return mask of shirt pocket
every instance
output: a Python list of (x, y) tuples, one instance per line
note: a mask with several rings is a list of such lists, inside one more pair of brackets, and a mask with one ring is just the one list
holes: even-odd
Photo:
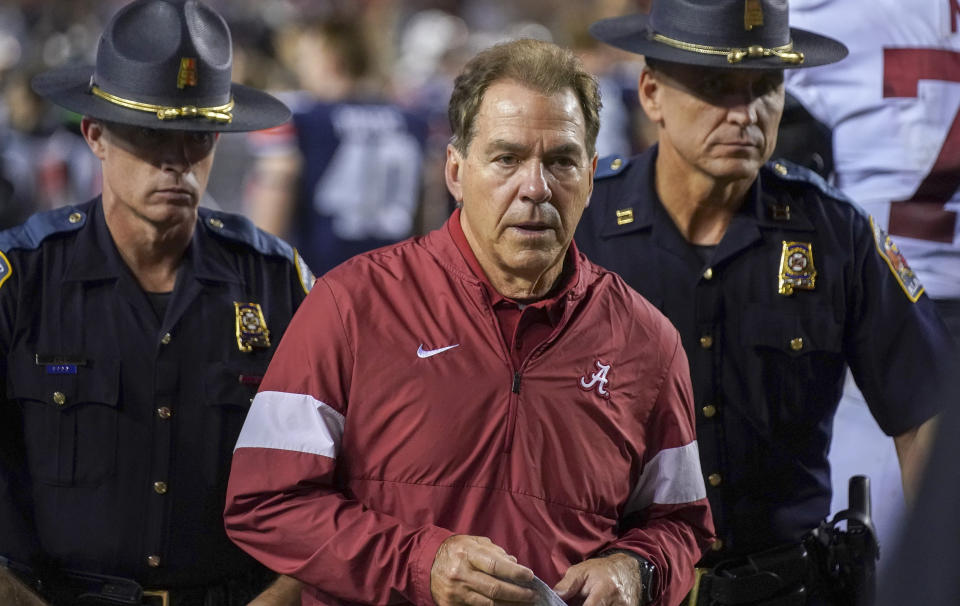
[(744, 378), (751, 386), (750, 392), (766, 401), (766, 409), (756, 411), (762, 418), (766, 418), (775, 435), (781, 439), (802, 439), (807, 433), (821, 423), (839, 398), (845, 366), (842, 352), (843, 326), (835, 317), (832, 307), (824, 305), (809, 307), (799, 311), (751, 305), (743, 316), (742, 341), (748, 361)]
[(206, 404), (204, 414), (204, 442), (209, 445), (204, 458), (203, 468), (205, 479), (213, 485), (225, 484), (234, 448), (247, 413), (265, 372), (265, 365), (218, 362), (211, 365), (205, 375)]
[(116, 474), (117, 460), (120, 360), (116, 359), (87, 360), (71, 374), (51, 374), (49, 366), (37, 364), (32, 356), (19, 356), (10, 360), (8, 395), (22, 405), (27, 464), (34, 482), (60, 486), (96, 485)]

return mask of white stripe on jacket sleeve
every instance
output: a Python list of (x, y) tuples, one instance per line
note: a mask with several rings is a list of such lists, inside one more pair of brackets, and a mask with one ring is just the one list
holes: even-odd
[(268, 448), (315, 454), (335, 459), (339, 451), (345, 420), (343, 415), (328, 405), (308, 395), (264, 390), (256, 395), (244, 423), (234, 450), (241, 448)]
[(695, 502), (706, 497), (706, 490), (701, 471), (697, 442), (695, 440), (684, 446), (665, 449), (656, 454), (646, 465), (626, 506), (625, 514), (636, 512), (655, 504), (671, 505)]

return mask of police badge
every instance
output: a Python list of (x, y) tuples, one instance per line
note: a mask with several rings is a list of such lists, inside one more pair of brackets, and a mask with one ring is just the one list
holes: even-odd
[(793, 294), (795, 289), (813, 290), (815, 286), (816, 271), (814, 266), (811, 243), (783, 241), (779, 275), (779, 294), (788, 296)]
[(236, 332), (238, 348), (242, 352), (249, 353), (255, 348), (266, 348), (270, 347), (269, 333), (261, 307), (258, 303), (245, 303), (235, 302), (236, 318)]

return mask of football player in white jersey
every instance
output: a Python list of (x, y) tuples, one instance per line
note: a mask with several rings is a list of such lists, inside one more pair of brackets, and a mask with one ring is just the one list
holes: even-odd
[[(818, 121), (833, 129), (834, 184), (867, 211), (891, 234), (938, 308), (955, 339), (960, 339), (960, 82), (960, 4), (955, 0), (790, 0), (790, 22), (797, 27), (817, 31), (844, 41), (851, 53), (843, 62), (807, 70), (787, 70), (786, 87)], [(835, 434), (854, 437), (835, 443), (830, 455), (834, 481), (833, 512), (846, 507), (846, 478), (857, 473), (867, 473), (873, 482), (874, 519), (883, 544), (893, 545), (903, 507), (900, 474), (892, 444), (878, 429), (850, 376), (835, 421)]]

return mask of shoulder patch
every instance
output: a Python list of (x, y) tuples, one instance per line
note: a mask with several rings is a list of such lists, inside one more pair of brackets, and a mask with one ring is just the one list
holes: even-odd
[(847, 195), (837, 188), (831, 185), (819, 174), (807, 168), (784, 159), (779, 159), (765, 164), (764, 168), (770, 173), (783, 180), (792, 182), (809, 184), (817, 188), (825, 195), (844, 201), (850, 201)]
[(34, 214), (25, 223), (0, 232), (0, 251), (7, 252), (17, 249), (29, 250), (38, 249), (44, 240), (55, 234), (76, 231), (85, 225), (87, 218), (87, 213), (73, 206), (68, 206), (53, 210)]
[(309, 293), (315, 281), (315, 276), (307, 264), (302, 258), (296, 249), (294, 249), (295, 265), (300, 279), (301, 285), (306, 293)]
[(305, 292), (309, 292), (313, 282), (313, 275), (311, 271), (295, 249), (282, 239), (258, 228), (247, 218), (237, 214), (214, 211), (201, 207), (199, 211), (199, 220), (207, 230), (219, 237), (244, 244), (262, 254), (286, 258), (294, 265)]
[(5, 254), (0, 250), (0, 287), (1, 289), (7, 280), (8, 280), (12, 273), (12, 268)]
[(888, 266), (899, 284), (911, 302), (916, 302), (923, 293), (924, 289), (914, 271), (910, 268), (904, 256), (885, 230), (879, 227), (871, 215), (869, 220), (873, 233), (877, 250)]
[(595, 175), (595, 180), (610, 177), (619, 174), (630, 162), (629, 158), (618, 155), (610, 155), (598, 159), (597, 167)]

